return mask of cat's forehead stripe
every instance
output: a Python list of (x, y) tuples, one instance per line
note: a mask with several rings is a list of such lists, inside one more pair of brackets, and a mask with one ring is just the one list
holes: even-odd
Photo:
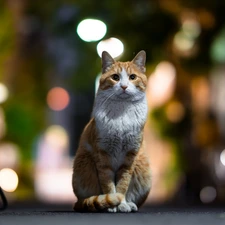
[(122, 75), (126, 75), (130, 74), (131, 70), (131, 67), (130, 69), (129, 65), (124, 64), (124, 65), (119, 64), (116, 69), (116, 71), (117, 73)]

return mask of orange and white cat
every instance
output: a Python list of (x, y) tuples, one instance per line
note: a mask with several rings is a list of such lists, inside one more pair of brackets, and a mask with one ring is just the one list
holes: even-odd
[(91, 120), (85, 128), (82, 134), (74, 162), (72, 182), (74, 192), (78, 199), (74, 207), (74, 211), (89, 211), (126, 212), (137, 211), (147, 198), (151, 187), (151, 179), (148, 159), (144, 152), (143, 139), (143, 131), (147, 116), (148, 111), (145, 91), (147, 82), (147, 78), (145, 74), (145, 64), (146, 56), (145, 51), (140, 51), (131, 62), (116, 62), (105, 50), (102, 54), (102, 74), (100, 80), (99, 88), (96, 96)]

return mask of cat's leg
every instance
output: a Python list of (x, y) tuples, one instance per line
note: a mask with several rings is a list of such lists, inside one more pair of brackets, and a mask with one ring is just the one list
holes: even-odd
[(100, 150), (99, 150), (98, 154), (98, 158), (96, 163), (96, 167), (98, 172), (98, 176), (100, 184), (103, 194), (107, 194), (116, 193), (115, 182), (115, 174), (114, 170), (111, 165), (111, 157), (107, 152)]
[(91, 196), (100, 195), (101, 193), (101, 189), (99, 183), (96, 167), (92, 157), (90, 153), (86, 151), (78, 151), (75, 159), (73, 173), (72, 180), (72, 184), (74, 192), (78, 199), (83, 199), (87, 198)]
[(128, 189), (132, 179), (132, 177), (134, 170), (134, 164), (135, 158), (137, 154), (137, 151), (131, 151), (126, 154), (126, 155), (123, 163), (119, 169), (117, 173), (116, 180), (116, 190), (118, 193), (122, 193), (124, 196), (124, 197), (121, 203), (117, 208), (119, 212), (126, 212), (137, 211), (137, 209), (136, 205), (131, 203), (127, 201), (126, 197)]
[[(86, 151), (78, 151), (75, 159), (74, 166), (73, 178), (72, 180), (74, 192), (78, 199), (77, 203), (75, 205), (74, 209), (79, 209), (83, 205), (88, 205), (88, 211), (99, 211), (117, 212), (116, 206), (120, 204), (124, 196), (119, 193), (116, 193), (115, 183), (115, 175), (110, 165), (108, 156), (104, 153), (99, 154), (99, 160), (92, 157), (92, 154)], [(92, 203), (94, 204), (92, 207)]]
[(135, 206), (139, 208), (144, 202), (148, 196), (151, 186), (151, 177), (149, 164), (148, 159), (145, 154), (140, 153), (137, 157), (135, 161), (134, 168), (130, 184), (128, 190), (126, 194), (126, 199), (128, 203), (131, 207), (135, 209)]
[[(98, 175), (99, 180), (101, 189), (103, 194), (116, 194), (115, 179), (115, 173), (111, 165), (111, 157), (107, 152), (100, 150), (98, 152), (98, 161), (96, 164)], [(114, 207), (112, 208), (105, 209), (109, 212), (117, 212), (117, 207)]]

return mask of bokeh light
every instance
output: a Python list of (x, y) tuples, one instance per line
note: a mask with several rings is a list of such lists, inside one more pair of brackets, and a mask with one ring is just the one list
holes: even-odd
[(148, 80), (147, 93), (147, 95), (150, 107), (157, 107), (169, 100), (172, 95), (174, 91), (175, 85), (176, 70), (173, 64), (169, 62), (165, 61), (163, 61), (158, 64), (155, 70)]
[(5, 168), (1, 170), (0, 171), (0, 185), (2, 188), (4, 190), (8, 192), (14, 192), (16, 189), (18, 185), (19, 180), (18, 177), (17, 173), (13, 170), (9, 168)]
[(71, 168), (59, 168), (61, 169), (48, 170), (40, 171), (36, 174), (35, 185), (35, 189), (38, 199), (44, 202), (48, 202), (56, 204), (61, 203), (67, 203), (74, 204), (77, 200), (73, 192), (71, 182), (72, 172)]
[(9, 93), (8, 94), (8, 89), (7, 88), (4, 84), (0, 83), (0, 103), (2, 103), (6, 101), (8, 97)]
[(197, 38), (200, 36), (201, 30), (201, 25), (195, 13), (191, 11), (184, 11), (181, 15), (181, 21), (182, 25), (180, 29), (175, 35), (173, 41), (173, 48), (175, 53), (183, 57), (190, 57), (194, 55), (198, 50)]
[(77, 28), (77, 32), (80, 38), (84, 41), (88, 42), (97, 41), (103, 38), (105, 35), (107, 31), (107, 27), (105, 23), (99, 20), (95, 19), (87, 19), (83, 20), (79, 23)]
[(69, 138), (68, 133), (62, 126), (58, 125), (53, 125), (48, 127), (43, 135), (39, 140), (37, 147), (37, 156), (35, 168), (36, 169), (35, 178), (35, 192), (39, 200), (46, 202), (58, 203), (61, 202), (73, 202), (76, 200), (72, 190), (71, 182), (72, 170), (72, 161), (68, 154), (69, 146)]
[(200, 192), (200, 200), (204, 203), (209, 203), (213, 202), (216, 198), (217, 194), (217, 192), (215, 188), (210, 186), (207, 186), (203, 188), (202, 189)]
[(182, 29), (187, 36), (193, 39), (198, 37), (199, 36), (201, 32), (201, 28), (200, 24), (196, 18), (195, 14), (193, 14), (191, 13), (190, 15), (183, 19), (182, 28)]
[(181, 51), (188, 51), (192, 49), (195, 43), (193, 39), (188, 36), (185, 32), (181, 31), (180, 31), (175, 35), (174, 40), (174, 44), (175, 48), (176, 48)]
[(225, 61), (225, 28), (224, 28), (215, 39), (212, 44), (211, 47), (211, 52), (210, 50), (211, 55), (211, 59), (212, 58), (214, 62), (220, 63), (224, 63)]
[(14, 168), (18, 166), (20, 156), (19, 155), (19, 150), (18, 146), (12, 143), (1, 143), (0, 146), (0, 169), (5, 168)]
[(68, 147), (69, 143), (69, 138), (67, 133), (65, 129), (62, 127), (58, 125), (53, 125), (49, 127), (48, 127), (45, 133), (44, 138), (45, 136), (45, 141), (52, 146), (55, 146), (55, 149), (61, 149), (63, 150)]
[(225, 149), (221, 152), (220, 157), (221, 164), (222, 163), (225, 167)]
[(124, 50), (124, 46), (121, 40), (117, 39), (118, 38), (111, 37), (111, 38), (104, 40), (100, 41), (97, 46), (97, 52), (100, 57), (101, 57), (103, 51), (107, 51), (113, 58), (120, 56), (123, 52)]
[(166, 106), (166, 110), (165, 112), (167, 117), (170, 122), (176, 123), (182, 120), (185, 114), (185, 111), (184, 107), (181, 103), (177, 101), (172, 101), (174, 102), (169, 103), (167, 107)]
[(208, 80), (203, 76), (199, 76), (194, 78), (193, 78), (191, 82), (191, 91), (193, 106), (193, 110), (202, 111), (202, 112), (207, 111), (210, 106), (210, 85)]
[(48, 92), (47, 97), (47, 103), (49, 107), (53, 110), (58, 111), (60, 111), (64, 109), (68, 106), (70, 101), (70, 97), (68, 91), (63, 88), (59, 87), (54, 87)]

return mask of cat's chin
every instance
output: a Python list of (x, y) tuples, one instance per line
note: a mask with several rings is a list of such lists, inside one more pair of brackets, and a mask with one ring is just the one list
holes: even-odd
[(119, 95), (117, 96), (122, 99), (128, 99), (133, 97), (129, 94), (125, 92), (123, 93), (122, 93)]
[(118, 93), (120, 94), (115, 95), (113, 100), (119, 101), (118, 100), (122, 101), (125, 100), (123, 101), (127, 100), (125, 101), (131, 100), (132, 102), (133, 95), (129, 94), (131, 93), (124, 92), (122, 93)]
[(144, 96), (140, 96), (136, 95), (137, 96), (133, 95), (124, 93), (123, 94), (117, 95), (115, 100), (125, 101), (128, 102), (128, 101), (131, 102), (136, 102), (143, 99)]

